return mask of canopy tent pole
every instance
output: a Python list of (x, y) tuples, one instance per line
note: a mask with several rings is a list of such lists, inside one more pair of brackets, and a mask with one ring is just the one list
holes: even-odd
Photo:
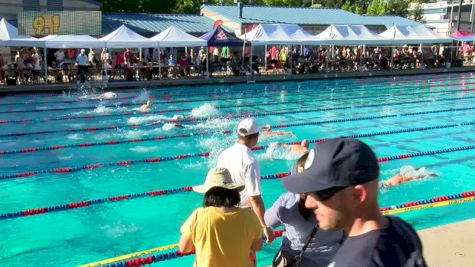
[(291, 45), (290, 48), (290, 61), (289, 59), (290, 67), (290, 73), (287, 74), (292, 75), (293, 63), (293, 45)]
[(264, 65), (265, 65), (264, 69), (266, 72), (267, 74), (267, 54), (268, 56), (267, 49), (267, 44), (265, 44), (264, 47), (265, 48), (264, 55)]
[(161, 81), (162, 77), (161, 62), (161, 50), (159, 45), (158, 48), (158, 56), (159, 72), (159, 78)]
[(142, 48), (139, 48), (139, 58), (141, 62), (142, 60)]
[(425, 68), (424, 65), (424, 58), (423, 47), (422, 43), (420, 43), (419, 48), (421, 55), (421, 57), (420, 68), (424, 69)]
[(251, 78), (254, 74), (253, 73), (253, 68), (252, 64), (253, 60), (252, 61), (253, 53), (253, 47), (251, 42), (250, 47), (250, 57), (249, 61), (250, 67)]
[(364, 72), (364, 66), (365, 54), (366, 50), (366, 46), (365, 43), (362, 47), (362, 49), (360, 57), (360, 72)]
[(209, 78), (209, 47), (206, 47), (206, 52), (205, 50), (206, 56), (206, 71), (204, 72), (205, 78)]
[(44, 56), (44, 60), (45, 76), (45, 84), (48, 84), (48, 73), (47, 58), (47, 50), (46, 45), (43, 49)]

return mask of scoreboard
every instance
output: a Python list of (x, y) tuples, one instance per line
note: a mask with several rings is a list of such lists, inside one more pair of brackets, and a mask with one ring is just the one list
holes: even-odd
[(98, 36), (102, 34), (102, 15), (101, 11), (24, 11), (18, 13), (18, 26), (19, 34), (34, 35), (32, 36), (43, 35), (48, 35), (52, 34), (63, 35), (69, 34), (74, 35), (93, 35)]

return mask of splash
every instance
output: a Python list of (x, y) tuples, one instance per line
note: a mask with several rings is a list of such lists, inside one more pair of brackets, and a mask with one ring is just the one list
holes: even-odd
[(193, 117), (204, 118), (211, 117), (216, 115), (219, 113), (215, 106), (210, 104), (205, 104), (201, 106), (192, 110), (191, 112), (191, 116)]
[(163, 130), (165, 131), (169, 131), (175, 129), (175, 124), (171, 123), (165, 123), (162, 127)]
[(115, 223), (111, 225), (105, 225), (100, 227), (104, 234), (109, 237), (116, 238), (123, 236), (124, 234), (137, 232), (140, 228), (135, 225), (126, 225), (122, 223), (118, 222)]
[(150, 99), (150, 95), (149, 91), (148, 91), (144, 88), (137, 97), (133, 98), (132, 101), (134, 103), (140, 103), (145, 102)]
[(80, 134), (69, 134), (68, 136), (67, 134), (67, 139), (74, 140), (79, 140), (84, 138), (84, 135)]
[(138, 146), (134, 147), (128, 149), (130, 150), (139, 153), (146, 153), (154, 151), (157, 151), (159, 148), (156, 146), (149, 146), (151, 147), (143, 146)]
[(256, 157), (261, 160), (275, 160), (279, 159), (288, 160), (297, 160), (301, 155), (300, 153), (296, 153), (291, 150), (291, 149), (287, 147), (283, 147), (280, 143), (276, 142), (273, 142), (269, 144), (267, 149), (266, 149), (265, 153), (261, 154), (258, 154)]
[(153, 122), (163, 120), (169, 119), (169, 118), (163, 115), (150, 115), (152, 116), (136, 117), (131, 117), (126, 121), (130, 124), (140, 124), (153, 121)]
[(101, 104), (97, 108), (93, 110), (93, 113), (109, 113), (113, 111), (113, 109), (111, 108), (109, 108)]

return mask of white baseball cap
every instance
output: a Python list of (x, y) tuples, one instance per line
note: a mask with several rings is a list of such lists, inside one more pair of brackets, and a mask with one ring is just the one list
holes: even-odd
[(245, 118), (247, 119), (243, 119), (238, 125), (237, 131), (238, 135), (243, 136), (247, 136), (252, 135), (258, 133), (260, 128), (254, 118)]

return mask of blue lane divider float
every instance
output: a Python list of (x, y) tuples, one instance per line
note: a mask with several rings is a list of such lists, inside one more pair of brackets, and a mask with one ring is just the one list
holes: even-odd
[[(41, 174), (57, 173), (58, 174), (70, 173), (94, 169), (116, 166), (127, 166), (142, 163), (158, 163), (168, 161), (180, 160), (189, 158), (202, 157), (209, 157), (210, 151), (205, 151), (207, 152), (190, 153), (178, 155), (162, 157), (156, 157), (133, 160), (124, 160), (116, 162), (102, 163), (94, 163), (83, 166), (73, 167), (61, 167), (50, 169), (31, 171), (27, 171), (19, 173), (0, 175), (0, 180), (24, 178), (34, 176)], [(469, 146), (458, 147), (447, 149), (442, 149), (424, 152), (408, 154), (403, 154), (404, 158), (419, 156), (430, 155), (441, 153), (451, 152), (463, 150), (470, 150), (475, 148), (475, 145)], [(255, 150), (260, 150), (265, 148), (267, 146), (257, 146), (252, 149)], [(394, 160), (394, 158), (388, 157), (381, 160), (382, 161)], [(318, 139), (311, 142), (320, 142), (326, 139)]]
[[(25, 210), (1, 214), (0, 215), (0, 219), (11, 219), (21, 217), (36, 215), (67, 210), (81, 208), (89, 206), (102, 204), (110, 202), (115, 202), (148, 197), (153, 197), (188, 192), (192, 192), (192, 186), (186, 186), (178, 188), (160, 190), (148, 191), (150, 192), (135, 193), (90, 200), (85, 200), (52, 206), (47, 207), (33, 208)], [(389, 161), (406, 159), (414, 157), (426, 156), (453, 152), (467, 150), (475, 149), (475, 145), (468, 146), (448, 148), (429, 151), (402, 154), (377, 158), (378, 162), (383, 163)], [(278, 173), (262, 176), (261, 177), (262, 180), (280, 179), (290, 175), (290, 172), (282, 172)], [(317, 139), (316, 140), (312, 140), (309, 142), (325, 142), (326, 139)], [(254, 149), (261, 149), (264, 147), (256, 147)], [(396, 206), (393, 208), (400, 208), (402, 207)]]
[[(178, 100), (174, 100), (160, 101), (161, 104), (186, 103), (221, 100), (236, 100), (258, 98), (253, 94), (249, 97), (240, 96), (230, 97), (225, 97), (209, 96), (205, 99), (194, 99)], [(37, 109), (33, 109), (23, 110), (19, 109), (15, 110), (0, 111), (0, 114), (18, 113), (41, 112), (55, 111), (74, 110), (92, 110), (98, 107), (93, 106), (81, 107), (73, 106), (71, 107), (59, 108)], [(447, 85), (445, 84), (430, 85), (430, 86), (425, 85), (421, 86), (422, 88), (429, 87), (438, 87), (455, 86), (464, 85), (475, 84), (475, 82), (467, 82), (469, 83), (461, 82)], [(123, 107), (128, 106), (136, 106), (136, 103), (122, 103), (119, 105)], [(338, 90), (334, 93), (346, 91), (351, 92), (355, 92), (354, 88), (353, 88), (345, 90)], [(293, 95), (300, 94), (305, 95), (305, 92), (292, 92)], [(104, 107), (117, 107), (117, 105), (104, 105)], [(281, 89), (277, 90), (271, 90), (274, 91), (280, 92)], [(313, 88), (309, 88), (309, 89), (313, 91)], [(399, 87), (394, 89), (400, 89)], [(271, 91), (270, 89), (266, 91)]]
[[(243, 113), (234, 115), (230, 114), (222, 116), (206, 118), (186, 118), (180, 119), (162, 120), (154, 123), (138, 124), (115, 125), (100, 127), (92, 127), (76, 129), (52, 130), (32, 132), (21, 132), (0, 134), (0, 137), (20, 136), (41, 134), (62, 133), (85, 132), (91, 131), (114, 130), (126, 128), (136, 128), (163, 125), (166, 123), (192, 123), (220, 119), (229, 119), (251, 117), (259, 117), (277, 115), (292, 113), (292, 114), (336, 110), (355, 109), (360, 108), (399, 105), (436, 102), (469, 99), (475, 98), (475, 96), (468, 96), (464, 97), (457, 97), (443, 98), (435, 100), (421, 100), (398, 102), (379, 104), (375, 104), (352, 106), (347, 106), (326, 108), (308, 109), (302, 109), (298, 108), (286, 109), (279, 111), (256, 113)], [(453, 110), (461, 110), (459, 109), (450, 109)], [(442, 113), (446, 111), (438, 111)], [(471, 107), (466, 109), (472, 109)]]
[[(70, 115), (57, 117), (50, 117), (35, 119), (9, 120), (0, 120), (0, 124), (19, 123), (46, 122), (53, 121), (88, 119), (94, 119), (106, 117), (110, 118), (113, 117), (121, 117), (131, 115), (139, 116), (143, 115), (158, 114), (177, 112), (184, 112), (193, 110), (193, 108), (179, 108), (177, 109), (163, 109), (159, 110), (142, 112), (140, 111), (130, 111), (92, 115), (84, 115), (74, 116)], [(403, 93), (395, 95), (393, 94), (382, 94), (366, 96), (360, 96), (340, 97), (339, 100), (350, 100), (378, 98), (388, 96), (394, 97), (397, 96), (413, 96), (422, 95), (430, 93), (431, 95), (455, 92), (459, 91), (459, 89), (445, 90), (423, 92)], [(291, 104), (308, 103), (309, 101), (305, 99), (294, 100), (274, 102), (270, 103), (266, 102), (262, 102), (246, 104), (226, 105), (215, 105), (216, 108), (221, 109), (227, 109), (245, 107), (249, 107), (260, 106), (264, 104), (268, 106)], [(330, 97), (312, 98), (312, 101), (324, 101), (333, 99), (336, 97), (332, 96)], [(321, 93), (304, 94), (307, 97), (314, 95), (318, 95)], [(475, 88), (471, 88), (468, 90), (474, 90)]]
[[(111, 145), (116, 145), (130, 143), (136, 143), (154, 141), (158, 141), (170, 139), (175, 139), (209, 135), (212, 134), (232, 134), (233, 130), (224, 130), (220, 131), (205, 131), (190, 133), (170, 135), (166, 136), (164, 135), (145, 138), (138, 138), (123, 140), (111, 140), (100, 142), (94, 142), (71, 144), (64, 144), (45, 147), (31, 147), (5, 151), (0, 151), (0, 155), (8, 155), (24, 153), (28, 153), (73, 148), (78, 148)], [(375, 136), (402, 133), (423, 131), (446, 128), (451, 128), (463, 126), (475, 125), (475, 122), (467, 122), (463, 123), (460, 123), (444, 125), (437, 125), (425, 127), (412, 128), (408, 128), (396, 130), (375, 132), (341, 137), (351, 137), (355, 138)], [(298, 126), (310, 125), (310, 121)], [(290, 144), (296, 144), (295, 143), (288, 143)], [(286, 125), (285, 123), (280, 125)], [(270, 126), (274, 127), (278, 128), (275, 126)]]

